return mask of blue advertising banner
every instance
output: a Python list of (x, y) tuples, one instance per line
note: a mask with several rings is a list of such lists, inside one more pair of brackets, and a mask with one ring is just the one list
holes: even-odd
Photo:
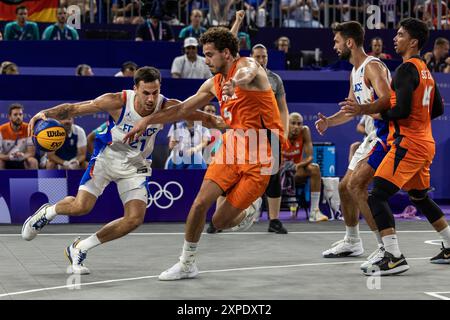
[[(55, 203), (68, 195), (75, 196), (77, 192), (79, 184), (83, 171), (43, 170), (2, 170), (0, 174), (0, 223), (21, 224), (44, 203)], [(190, 208), (201, 185), (205, 170), (154, 170), (149, 183), (150, 195), (145, 222), (185, 222)], [(111, 183), (100, 197), (91, 213), (80, 217), (57, 216), (56, 223), (105, 223), (123, 216), (123, 206), (114, 183)], [(213, 208), (208, 213), (209, 218), (213, 212)]]

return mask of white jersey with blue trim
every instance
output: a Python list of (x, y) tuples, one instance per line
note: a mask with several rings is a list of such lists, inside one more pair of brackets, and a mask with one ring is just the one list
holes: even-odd
[[(114, 163), (120, 162), (120, 170), (128, 171), (127, 169), (135, 170), (135, 168), (145, 167), (149, 168), (151, 163), (151, 153), (153, 152), (156, 136), (159, 131), (163, 129), (163, 124), (153, 124), (149, 125), (143, 135), (138, 138), (138, 140), (130, 143), (123, 143), (123, 138), (134, 126), (143, 117), (138, 114), (134, 107), (135, 97), (135, 92), (132, 90), (125, 90), (124, 93), (126, 96), (126, 103), (123, 108), (119, 120), (113, 125), (109, 124), (104, 130), (105, 132), (99, 132), (98, 136), (107, 135), (108, 139), (104, 140), (103, 147), (94, 154), (95, 158), (101, 157)], [(160, 94), (154, 112), (161, 110), (163, 103), (167, 100), (164, 96)], [(110, 135), (106, 132), (110, 131)]]
[[(359, 105), (360, 104), (366, 104), (375, 101), (375, 92), (373, 87), (367, 85), (365, 81), (365, 70), (368, 63), (375, 61), (380, 63), (386, 67), (388, 78), (389, 84), (391, 81), (391, 76), (389, 70), (381, 60), (377, 58), (372, 56), (368, 56), (358, 69), (353, 68), (351, 73), (352, 85), (353, 85), (352, 90)], [(373, 131), (369, 133), (366, 126), (366, 131), (367, 135), (373, 138), (377, 137), (385, 140), (386, 132), (387, 125), (382, 121), (376, 120), (374, 124)]]

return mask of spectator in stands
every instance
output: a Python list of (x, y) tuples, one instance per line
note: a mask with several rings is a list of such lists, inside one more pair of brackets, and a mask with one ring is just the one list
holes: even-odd
[(0, 41), (3, 41), (3, 35), (1, 31), (0, 32)]
[(203, 18), (203, 14), (201, 10), (196, 9), (192, 10), (190, 17), (191, 23), (191, 24), (180, 31), (179, 36), (180, 39), (184, 39), (188, 37), (193, 37), (197, 39), (199, 39), (201, 35), (205, 32), (206, 32), (206, 28), (202, 27), (201, 25)]
[(88, 164), (86, 160), (87, 138), (84, 129), (74, 123), (73, 118), (72, 118), (59, 121), (64, 126), (66, 133), (66, 139), (64, 142), (63, 146), (54, 152), (48, 152), (48, 160), (46, 168), (49, 169), (64, 169), (69, 170), (82, 169), (86, 169)]
[(42, 36), (42, 40), (79, 40), (79, 36), (77, 30), (71, 26), (67, 25), (67, 8), (63, 7), (59, 7), (57, 10), (57, 23), (51, 25), (46, 28)]
[(234, 13), (230, 9), (235, 2), (239, 2), (239, 0), (209, 0), (210, 8), (209, 17), (210, 25), (215, 26), (228, 26), (228, 21), (229, 21), (228, 17)]
[(76, 73), (74, 73), (78, 76), (94, 76), (94, 74), (91, 67), (89, 65), (85, 64), (79, 64), (76, 69)]
[(145, 23), (141, 24), (137, 28), (135, 41), (175, 41), (172, 29), (170, 25), (163, 21), (161, 21), (161, 18), (154, 13), (150, 15), (150, 19), (147, 19)]
[[(262, 11), (266, 10), (267, 2), (267, 0), (244, 0), (243, 3), (246, 13), (247, 25), (251, 25), (253, 26), (257, 24), (257, 16), (261, 9)], [(264, 21), (259, 21), (260, 27), (265, 26), (265, 13), (264, 15)]]
[(35, 147), (32, 142), (30, 137), (28, 135), (28, 123), (23, 122), (24, 108), (21, 104), (15, 103), (10, 105), (8, 114), (9, 122), (0, 126), (0, 169), (38, 169), (38, 161), (34, 158), (35, 152)]
[(283, 163), (284, 162), (290, 161), (294, 163), (296, 172), (295, 175), (295, 183), (300, 184), (304, 183), (306, 178), (311, 178), (311, 200), (310, 209), (311, 211), (309, 221), (314, 222), (326, 221), (329, 219), (320, 212), (319, 205), (321, 186), (321, 176), (319, 164), (313, 163), (313, 148), (309, 126), (303, 125), (303, 117), (298, 113), (295, 112), (290, 114), (289, 119), (289, 147), (282, 150)]
[(5, 75), (17, 75), (19, 74), (19, 70), (17, 65), (14, 63), (9, 61), (5, 61), (1, 63), (0, 68), (0, 74)]
[(212, 74), (208, 66), (206, 65), (204, 57), (198, 55), (198, 43), (197, 39), (193, 37), (189, 37), (184, 40), (184, 50), (185, 54), (174, 59), (172, 64), (171, 73), (173, 78), (205, 79), (212, 77)]
[(392, 59), (392, 56), (391, 55), (387, 53), (383, 53), (383, 42), (382, 38), (378, 37), (376, 37), (371, 40), (371, 52), (370, 52), (367, 54), (378, 58), (384, 60), (388, 60)]
[(424, 9), (423, 20), (432, 29), (437, 29), (438, 21), (438, 1), (441, 5), (441, 27), (444, 29), (449, 29), (450, 19), (450, 13), (448, 8), (447, 1), (427, 0), (424, 5)]
[(203, 148), (207, 146), (210, 140), (210, 134), (208, 129), (202, 126), (198, 122), (186, 121), (174, 123), (170, 128), (168, 133), (169, 141), (169, 148), (171, 152), (166, 162), (166, 169), (206, 169), (207, 167), (202, 154)]
[(15, 12), (17, 17), (16, 21), (10, 22), (6, 24), (4, 32), (4, 36), (5, 40), (40, 40), (38, 25), (34, 22), (27, 21), (28, 14), (28, 10), (25, 6), (21, 5), (16, 8)]
[(287, 37), (283, 36), (279, 38), (278, 38), (276, 42), (276, 46), (277, 50), (282, 51), (285, 53), (285, 68), (288, 70), (300, 70), (301, 66), (301, 59), (300, 54), (295, 54), (290, 52), (290, 39)]
[(432, 72), (443, 72), (447, 65), (446, 61), (448, 56), (449, 56), (449, 52), (450, 48), (449, 41), (445, 38), (440, 37), (435, 40), (434, 47), (432, 52), (428, 52), (424, 54), (424, 58), (427, 64), (428, 69)]
[[(85, 16), (85, 19), (90, 16), (91, 5), (91, 1), (83, 0), (60, 0), (60, 6), (63, 6), (69, 9), (71, 5), (77, 6), (81, 9), (81, 13), (84, 18)], [(93, 10), (93, 14), (96, 15), (97, 13), (97, 5), (96, 0), (93, 0), (92, 3)], [(71, 15), (71, 12), (68, 12), (69, 16)], [(102, 2), (101, 0), (100, 3)]]
[(283, 27), (308, 28), (318, 28), (322, 27), (318, 21), (313, 18), (319, 14), (319, 6), (317, 0), (282, 0), (281, 4), (281, 8), (282, 12), (285, 16), (283, 23)]
[(118, 77), (134, 77), (134, 75), (137, 69), (138, 69), (138, 65), (134, 62), (132, 61), (128, 61), (124, 63), (123, 63), (120, 71), (113, 76)]
[(113, 19), (113, 23), (118, 24), (141, 24), (145, 22), (141, 15), (142, 11), (143, 2), (139, 0), (113, 0), (111, 10), (114, 16)]

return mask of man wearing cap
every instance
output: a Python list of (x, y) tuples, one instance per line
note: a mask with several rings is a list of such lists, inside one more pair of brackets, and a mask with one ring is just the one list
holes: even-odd
[(172, 64), (171, 73), (173, 78), (205, 79), (212, 77), (212, 74), (209, 68), (205, 63), (205, 58), (198, 55), (198, 42), (196, 38), (192, 37), (189, 37), (184, 40), (184, 55), (175, 58)]

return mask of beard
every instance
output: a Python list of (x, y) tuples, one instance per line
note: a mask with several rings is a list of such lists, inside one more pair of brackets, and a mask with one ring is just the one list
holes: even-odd
[(339, 55), (339, 59), (342, 60), (349, 60), (351, 56), (351, 52), (349, 48), (346, 47), (341, 53), (341, 55)]
[(16, 119), (18, 120), (12, 121), (13, 125), (18, 127), (24, 122), (20, 119)]

